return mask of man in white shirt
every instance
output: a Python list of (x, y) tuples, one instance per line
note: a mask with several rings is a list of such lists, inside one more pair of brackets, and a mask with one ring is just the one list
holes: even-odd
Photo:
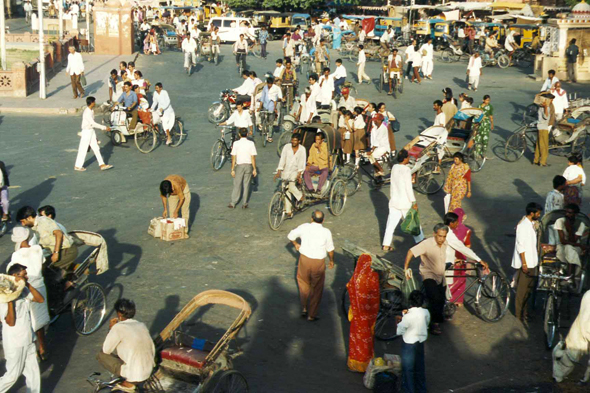
[[(243, 105), (244, 104), (240, 103), (236, 105), (236, 109), (228, 119), (227, 121), (220, 123), (221, 126), (228, 125), (233, 125), (239, 129), (244, 128), (249, 129), (248, 136), (253, 136), (253, 125), (251, 115), (248, 111), (243, 111)], [(232, 132), (233, 138), (235, 138), (235, 132)]]
[(311, 74), (308, 81), (310, 85), (309, 86), (311, 90), (311, 93), (309, 98), (308, 99), (312, 101), (314, 105), (318, 108), (321, 106), (321, 88), (318, 82), (318, 75), (316, 74)]
[(2, 340), (4, 353), (6, 372), (0, 379), (0, 392), (7, 392), (17, 381), (21, 374), (25, 376), (27, 392), (36, 393), (41, 393), (41, 382), (40, 371), (37, 359), (37, 352), (33, 334), (33, 330), (31, 318), (31, 302), (44, 303), (45, 299), (28, 281), (26, 266), (15, 264), (8, 269), (8, 275), (13, 276), (17, 282), (24, 281), (25, 285), (19, 297), (7, 303), (0, 303), (0, 319), (2, 323)]
[(236, 66), (239, 67), (241, 60), (244, 70), (246, 67), (246, 60), (248, 52), (248, 44), (245, 38), (244, 34), (240, 34), (239, 39), (234, 43), (233, 48), (233, 52), (236, 58)]
[(515, 316), (524, 324), (526, 324), (527, 312), (526, 305), (536, 280), (536, 268), (538, 264), (537, 237), (535, 226), (536, 221), (541, 217), (542, 207), (536, 203), (532, 202), (526, 206), (526, 216), (521, 219), (516, 228), (516, 236), (515, 247), (512, 260), (512, 267), (517, 270), (517, 285), (515, 305)]
[[(556, 255), (557, 259), (563, 263), (567, 263), (569, 267), (567, 275), (578, 275), (581, 271), (581, 265), (580, 256), (586, 247), (581, 240), (588, 228), (582, 221), (576, 219), (580, 209), (578, 205), (572, 203), (565, 206), (565, 216), (556, 220), (554, 227), (558, 234), (557, 238)], [(570, 283), (576, 283), (572, 279)]]
[(84, 74), (84, 65), (82, 57), (80, 53), (76, 52), (75, 48), (72, 44), (69, 48), (68, 62), (66, 70), (66, 74), (70, 76), (73, 93), (73, 98), (83, 97), (85, 93), (80, 81), (81, 76)]
[(294, 55), (295, 49), (295, 42), (291, 39), (291, 34), (287, 34), (283, 46), (283, 50), (284, 58), (287, 60), (291, 60)]
[(96, 158), (101, 170), (107, 170), (112, 168), (112, 165), (106, 165), (103, 160), (97, 141), (96, 135), (94, 130), (95, 128), (110, 131), (110, 127), (104, 126), (95, 122), (94, 117), (95, 97), (87, 97), (86, 102), (88, 107), (84, 110), (81, 128), (81, 137), (74, 169), (77, 171), (85, 171), (84, 165), (85, 157), (89, 147), (91, 148)]
[(298, 113), (296, 117), (297, 120), (304, 124), (310, 123), (313, 117), (317, 112), (315, 100), (311, 98), (311, 91), (312, 91), (310, 87), (306, 87), (304, 92), (301, 96), (299, 105), (300, 104)]
[(540, 91), (542, 92), (551, 90), (554, 86), (556, 82), (559, 82), (559, 80), (556, 76), (556, 71), (552, 69), (548, 71), (548, 76), (543, 85)]
[(567, 92), (561, 88), (561, 81), (556, 81), (551, 91), (555, 98), (553, 100), (553, 104), (555, 111), (555, 116), (558, 121), (562, 119), (564, 115), (568, 111), (569, 107), (569, 103), (568, 99)]
[[(323, 108), (329, 108), (334, 94), (334, 78), (330, 73), (330, 69), (326, 67), (323, 71), (323, 73), (318, 82), (320, 90), (320, 96), (317, 97), (315, 101), (319, 103), (318, 105)], [(313, 87), (312, 92), (313, 94)]]
[(505, 43), (504, 44), (505, 48), (509, 53), (510, 62), (512, 63), (512, 58), (514, 53), (517, 46), (516, 41), (514, 36), (517, 34), (514, 30), (510, 30), (507, 35), (505, 39)]
[(283, 60), (281, 59), (277, 59), (276, 62), (276, 67), (273, 73), (273, 77), (276, 78), (280, 78), (285, 68), (285, 67), (283, 64)]
[(236, 104), (237, 102), (243, 103), (251, 100), (251, 97), (254, 92), (255, 88), (252, 79), (249, 78), (250, 72), (246, 70), (242, 71), (243, 84), (237, 88), (232, 90), (237, 94), (236, 100)]
[(190, 67), (195, 66), (196, 64), (196, 57), (197, 43), (195, 39), (191, 36), (185, 36), (182, 42), (181, 48), (184, 55), (184, 68), (188, 71)]
[(346, 69), (345, 68), (342, 63), (342, 59), (338, 59), (335, 61), (336, 67), (336, 68), (335, 72), (331, 75), (334, 81), (334, 85), (335, 95), (340, 95), (341, 93), (341, 86), (345, 83), (347, 75)]
[(343, 107), (347, 110), (352, 112), (356, 106), (356, 100), (354, 97), (350, 96), (350, 88), (346, 87), (342, 89), (342, 95), (338, 103), (338, 108)]
[[(155, 348), (154, 343), (145, 324), (134, 319), (136, 308), (133, 301), (123, 298), (115, 303), (114, 307), (117, 317), (110, 320), (109, 327), (109, 332), (103, 344), (102, 351), (97, 354), (97, 359), (100, 364), (113, 375), (124, 378), (124, 380), (115, 386), (115, 390), (120, 390), (126, 392), (135, 391), (137, 384), (149, 379), (155, 366)], [(116, 355), (112, 354), (116, 351)]]
[(422, 72), (425, 78), (432, 79), (433, 65), (433, 60), (434, 50), (432, 42), (432, 38), (428, 38), (426, 42), (421, 46), (420, 51), (422, 55)]
[(368, 84), (370, 84), (371, 80), (369, 76), (365, 73), (366, 59), (366, 54), (364, 49), (364, 45), (360, 44), (362, 45), (359, 45), (359, 51), (357, 65), (358, 69), (357, 71), (358, 79), (358, 83), (361, 85), (366, 78)]
[[(297, 280), (300, 296), (300, 301), (302, 309), (301, 314), (303, 317), (307, 316), (307, 321), (318, 321), (317, 317), (319, 306), (323, 292), (325, 277), (325, 257), (329, 257), (329, 268), (333, 270), (334, 264), (334, 246), (331, 231), (322, 226), (324, 218), (324, 213), (316, 209), (311, 216), (311, 223), (303, 224), (294, 229), (288, 234), (288, 238), (300, 254), (297, 272)], [(297, 238), (301, 238), (301, 243), (297, 243)]]
[(162, 83), (158, 82), (155, 86), (155, 91), (153, 95), (153, 102), (150, 109), (154, 114), (154, 124), (162, 123), (162, 126), (166, 133), (167, 139), (166, 144), (168, 145), (172, 143), (170, 131), (174, 126), (175, 120), (175, 113), (171, 105), (171, 101), (169, 95), (166, 90), (163, 89)]
[(389, 140), (388, 131), (387, 127), (383, 123), (384, 119), (383, 115), (378, 113), (373, 118), (373, 128), (371, 132), (371, 152), (368, 153), (368, 158), (375, 169), (375, 176), (380, 177), (384, 177), (383, 169), (377, 160), (383, 156), (391, 152), (391, 146)]
[(33, 10), (33, 5), (32, 7), (31, 1), (27, 0), (24, 5), (23, 7), (25, 12), (25, 19), (26, 23), (29, 23), (31, 19), (31, 15)]
[(283, 99), (282, 90), (276, 85), (274, 83), (274, 77), (268, 77), (266, 81), (266, 85), (262, 88), (262, 93), (259, 99), (261, 106), (257, 108), (257, 113), (261, 110), (268, 112), (270, 112), (268, 120), (271, 129), (267, 137), (268, 142), (272, 142), (272, 137), (274, 126), (275, 117), (278, 113), (277, 102)]
[(477, 91), (478, 86), (480, 77), (482, 74), (482, 63), (479, 52), (476, 51), (470, 58), (467, 69), (467, 73), (469, 80), (468, 90), (472, 90)]
[(389, 76), (389, 90), (388, 95), (393, 95), (393, 81), (396, 76), (398, 79), (398, 83), (400, 83), (401, 75), (403, 68), (402, 58), (398, 53), (398, 49), (394, 48), (391, 53), (388, 57), (387, 64)]
[(301, 190), (296, 186), (302, 182), (302, 177), (305, 170), (307, 160), (306, 153), (306, 149), (300, 145), (300, 135), (295, 133), (291, 137), (291, 143), (284, 146), (282, 150), (280, 161), (274, 179), (275, 180), (280, 177), (283, 181), (289, 183), (286, 194), (285, 207), (287, 218), (292, 218), (292, 198), (294, 197), (296, 201), (300, 201), (303, 195)]
[(405, 53), (405, 58), (406, 58), (405, 62), (407, 65), (407, 67), (405, 75), (405, 79), (409, 79), (413, 74), (413, 60), (415, 49), (416, 44), (416, 40), (412, 40), (412, 43), (406, 48)]
[(389, 49), (388, 47), (390, 39), (391, 39), (391, 27), (388, 27), (386, 31), (384, 31), (384, 32), (380, 38), (380, 43), (381, 47), (385, 49)]
[(197, 26), (195, 23), (190, 30), (190, 37), (196, 41), (198, 41), (198, 40), (200, 36), (200, 31)]
[(444, 113), (442, 110), (442, 105), (443, 107), (442, 101), (438, 100), (435, 100), (433, 104), (433, 110), (434, 110), (436, 114), (433, 126), (440, 126), (445, 127), (446, 125), (446, 118)]
[(366, 33), (364, 29), (361, 29), (359, 33), (359, 43), (363, 44), (366, 38)]
[(254, 142), (247, 140), (248, 132), (244, 127), (239, 130), (240, 139), (233, 144), (231, 153), (232, 159), (232, 163), (231, 174), (234, 179), (231, 203), (227, 206), (233, 210), (243, 195), (243, 201), (242, 208), (247, 209), (250, 195), (250, 186), (252, 181), (252, 177), (256, 177), (257, 173), (256, 168), (256, 148)]
[(220, 42), (221, 42), (219, 34), (219, 27), (216, 26), (211, 33), (211, 56), (214, 56), (210, 59), (214, 59), (215, 54), (220, 55)]
[[(406, 215), (410, 208), (417, 210), (418, 208), (413, 190), (411, 169), (408, 167), (409, 157), (408, 151), (402, 148), (397, 155), (398, 164), (394, 165), (391, 172), (391, 184), (390, 189), (389, 212), (386, 228), (382, 244), (383, 251), (393, 251), (392, 245), (394, 232), (398, 224)], [(424, 239), (424, 235), (421, 228), (420, 234), (414, 237), (415, 242), (418, 243)]]

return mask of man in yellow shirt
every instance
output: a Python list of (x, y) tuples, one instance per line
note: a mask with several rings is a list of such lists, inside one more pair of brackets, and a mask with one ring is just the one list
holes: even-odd
[(329, 174), (329, 157), (327, 145), (323, 140), (323, 135), (319, 132), (315, 137), (315, 142), (310, 149), (307, 165), (304, 174), (304, 180), (308, 190), (313, 191), (313, 185), (311, 180), (311, 176), (318, 171), (320, 172), (317, 192), (320, 192)]

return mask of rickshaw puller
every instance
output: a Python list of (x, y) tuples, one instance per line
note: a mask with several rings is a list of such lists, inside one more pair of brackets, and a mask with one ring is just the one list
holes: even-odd
[[(584, 223), (576, 220), (576, 216), (580, 211), (579, 206), (575, 204), (569, 204), (565, 206), (565, 216), (556, 220), (554, 227), (558, 234), (558, 239), (556, 247), (556, 257), (560, 262), (568, 264), (568, 276), (576, 273), (576, 277), (581, 271), (581, 265), (580, 256), (587, 247), (579, 242), (587, 228)], [(570, 283), (576, 285), (572, 276)]]
[(380, 177), (384, 176), (383, 169), (377, 160), (390, 152), (390, 146), (388, 132), (387, 128), (383, 124), (384, 116), (378, 113), (373, 118), (374, 129), (371, 132), (371, 144), (372, 150), (368, 154), (368, 159), (374, 167), (376, 171), (375, 175)]
[(306, 164), (306, 152), (305, 147), (300, 146), (300, 138), (299, 134), (293, 134), (291, 140), (291, 144), (288, 144), (283, 147), (279, 164), (277, 168), (277, 172), (274, 177), (275, 180), (280, 177), (284, 181), (289, 182), (285, 204), (286, 211), (288, 219), (292, 217), (292, 204), (290, 198), (292, 195), (297, 201), (301, 200), (303, 195), (301, 191), (298, 187), (302, 180), (302, 176), (305, 170)]

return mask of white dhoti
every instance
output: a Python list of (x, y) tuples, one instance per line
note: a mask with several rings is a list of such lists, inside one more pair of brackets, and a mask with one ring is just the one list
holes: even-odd
[(477, 89), (479, 84), (480, 75), (471, 75), (470, 73), (469, 78), (469, 84), (475, 89)]
[(300, 201), (303, 195), (301, 190), (297, 187), (296, 180), (296, 174), (286, 179), (284, 177), (282, 181), (288, 181), (289, 183), (286, 193), (287, 197), (285, 201), (285, 207), (286, 213), (290, 214), (292, 211), (292, 203), (290, 202), (290, 198), (293, 197), (298, 201)]
[[(395, 229), (399, 223), (401, 219), (405, 217), (409, 209), (397, 209), (390, 206), (389, 209), (389, 213), (385, 232), (383, 240), (382, 245), (387, 247), (391, 246), (393, 240), (393, 236)], [(418, 243), (424, 239), (424, 235), (421, 227), (420, 229), (420, 234), (414, 237), (415, 242)]]
[(164, 111), (161, 117), (161, 119), (162, 125), (165, 131), (169, 131), (173, 128), (175, 119), (175, 113), (172, 107), (170, 107)]
[(423, 58), (422, 65), (422, 72), (425, 77), (427, 76), (431, 76), (431, 75), (433, 71), (433, 59)]
[[(32, 326), (35, 332), (48, 325), (49, 325), (50, 319), (47, 302), (40, 303), (32, 302), (30, 307), (32, 312), (30, 313)], [(47, 290), (45, 286), (37, 286), (36, 288), (40, 293), (44, 299), (47, 299)]]
[(94, 129), (86, 129), (81, 131), (81, 139), (79, 145), (77, 156), (75, 164), (75, 167), (82, 168), (84, 165), (85, 158), (89, 147), (91, 148), (100, 166), (104, 165), (103, 159), (101, 155)]
[(556, 248), (556, 256), (558, 260), (562, 262), (572, 264), (581, 267), (580, 255), (582, 251), (580, 248), (569, 245), (563, 245), (559, 244)]
[(37, 359), (36, 348), (35, 343), (30, 343), (28, 346), (15, 348), (4, 348), (4, 354), (6, 361), (6, 373), (0, 379), (0, 393), (5, 393), (15, 384), (21, 375), (25, 375), (27, 390), (28, 393), (41, 393), (41, 384), (40, 371)]
[(184, 67), (187, 68), (192, 64), (192, 65), (196, 65), (196, 55), (194, 51), (189, 51), (191, 52), (184, 52)]

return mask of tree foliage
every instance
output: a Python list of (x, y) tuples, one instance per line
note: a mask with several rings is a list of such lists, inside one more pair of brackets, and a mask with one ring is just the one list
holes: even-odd
[[(337, 4), (356, 5), (360, 4), (362, 0), (334, 0), (330, 1), (320, 0), (227, 0), (227, 4), (232, 8), (249, 8), (259, 10), (267, 9), (282, 10), (309, 10), (320, 7), (332, 1)], [(373, 2), (378, 0), (369, 0)]]
[(579, 0), (566, 0), (566, 3), (567, 5), (572, 7), (576, 5), (581, 1)]

